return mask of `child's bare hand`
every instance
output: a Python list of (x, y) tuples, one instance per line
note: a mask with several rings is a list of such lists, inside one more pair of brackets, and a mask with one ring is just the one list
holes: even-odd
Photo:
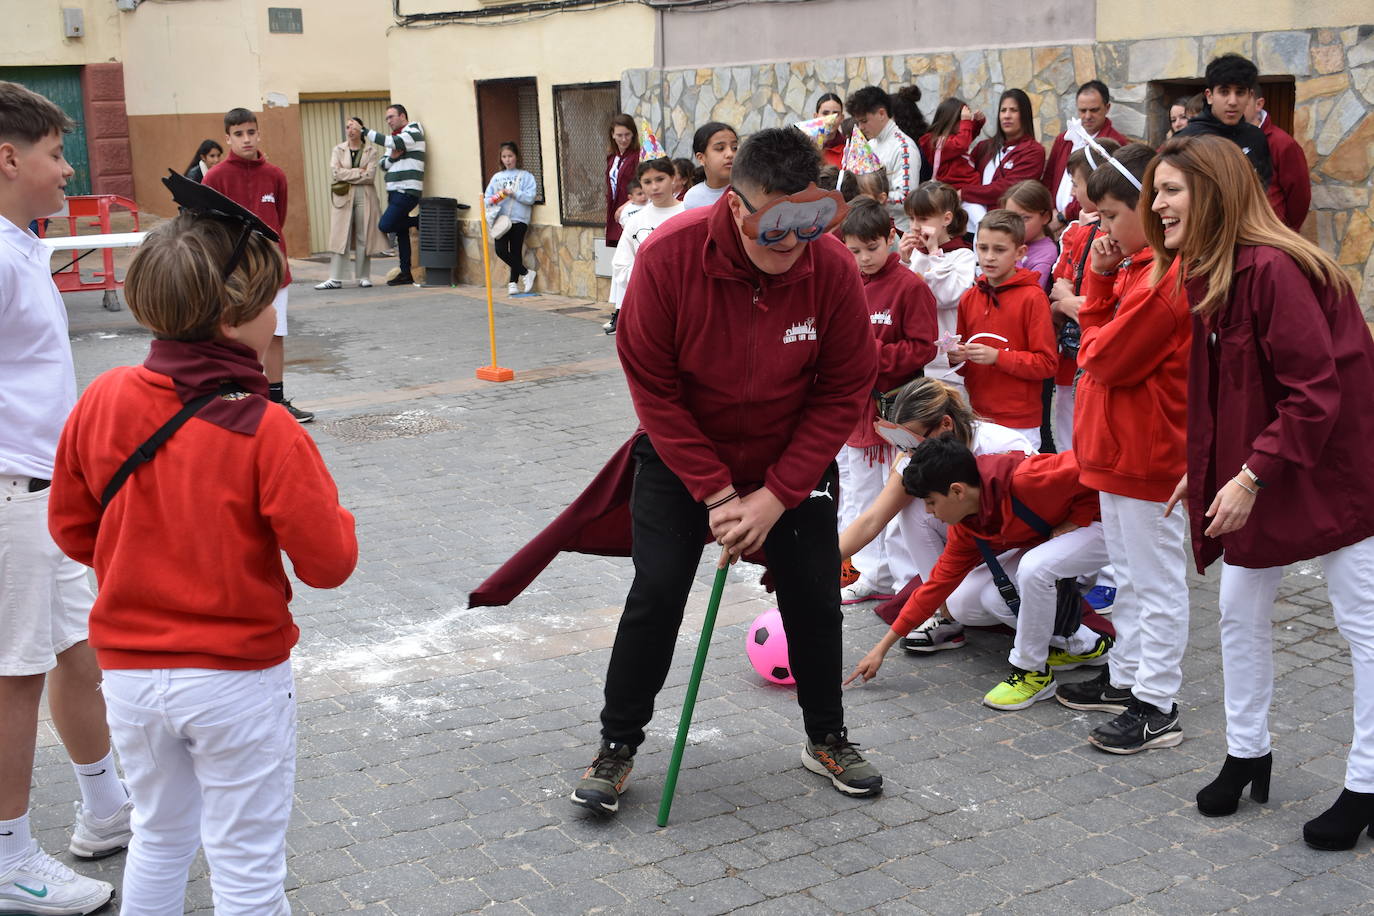
[(845, 687), (861, 678), (865, 683), (875, 677), (883, 663), (886, 654), (879, 645), (869, 652), (857, 665), (853, 672), (844, 682)]
[(1082, 306), (1086, 300), (1086, 297), (1080, 296), (1073, 296), (1056, 301), (1052, 306), (1052, 311), (1070, 320), (1077, 321)]
[(1070, 521), (1066, 521), (1052, 529), (1051, 538), (1056, 538), (1076, 530), (1081, 527), (1075, 523)]
[(911, 255), (918, 247), (918, 237), (916, 231), (910, 231), (903, 236), (899, 242), (899, 246), (898, 251), (901, 262), (905, 264), (910, 262)]
[(960, 116), (960, 120), (972, 120), (973, 115), (968, 105), (965, 104), (961, 109)]
[(937, 230), (933, 227), (928, 226), (924, 226), (919, 229), (922, 249), (929, 255), (934, 255), (939, 251), (940, 247)]
[(1100, 274), (1111, 273), (1127, 256), (1118, 243), (1108, 235), (1103, 235), (1096, 238), (1091, 245), (1090, 265), (1093, 271)]
[(948, 363), (952, 366), (958, 365), (966, 360), (966, 347), (962, 344), (957, 344), (947, 352)]
[(1188, 490), (1188, 478), (1186, 473), (1180, 479), (1173, 492), (1164, 509), (1164, 516), (1168, 517), (1171, 513), (1175, 505), (1186, 499)]
[(963, 346), (964, 358), (977, 365), (994, 365), (997, 361), (1001, 351), (995, 348), (980, 343), (971, 343)]
[(1072, 281), (1063, 277), (1056, 279), (1049, 295), (1052, 302), (1057, 302), (1065, 298), (1071, 297), (1075, 295), (1074, 287)]

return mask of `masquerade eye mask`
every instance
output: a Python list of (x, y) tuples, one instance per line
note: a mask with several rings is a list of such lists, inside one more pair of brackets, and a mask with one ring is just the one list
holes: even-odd
[(274, 242), (279, 241), (279, 236), (258, 217), (250, 211), (205, 185), (191, 180), (169, 168), (169, 175), (161, 180), (181, 209), (200, 217), (207, 217), (239, 225), (242, 229), (230, 259), (224, 268), (222, 276), (227, 280), (242, 260), (250, 237), (255, 232)]
[(779, 198), (757, 210), (736, 187), (731, 189), (749, 212), (743, 223), (743, 232), (763, 246), (770, 246), (780, 243), (790, 234), (795, 233), (798, 241), (804, 242), (812, 240), (837, 226), (849, 210), (839, 191), (823, 191), (812, 182), (802, 191)]

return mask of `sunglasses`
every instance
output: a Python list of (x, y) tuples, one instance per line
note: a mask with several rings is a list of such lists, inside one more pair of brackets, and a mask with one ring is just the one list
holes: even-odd
[(839, 191), (823, 191), (812, 182), (802, 191), (781, 197), (760, 208), (755, 208), (736, 187), (730, 188), (749, 213), (743, 223), (743, 232), (764, 247), (777, 245), (793, 233), (800, 242), (811, 241), (837, 226), (849, 210)]

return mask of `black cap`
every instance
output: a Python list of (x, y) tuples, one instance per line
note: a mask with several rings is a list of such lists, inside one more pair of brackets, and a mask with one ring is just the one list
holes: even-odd
[(238, 223), (276, 243), (280, 240), (279, 235), (255, 214), (206, 185), (194, 181), (169, 168), (169, 175), (161, 180), (171, 193), (174, 200), (182, 210), (197, 215)]

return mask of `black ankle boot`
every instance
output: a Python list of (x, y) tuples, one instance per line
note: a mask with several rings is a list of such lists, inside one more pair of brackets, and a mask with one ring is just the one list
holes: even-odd
[(1321, 850), (1338, 851), (1351, 849), (1356, 843), (1362, 830), (1370, 828), (1370, 835), (1374, 838), (1374, 793), (1360, 793), (1344, 788), (1336, 802), (1325, 812), (1304, 825), (1304, 839), (1310, 847)]
[(1272, 753), (1256, 758), (1238, 758), (1228, 754), (1218, 777), (1198, 792), (1196, 797), (1198, 809), (1203, 816), (1218, 817), (1233, 814), (1237, 810), (1240, 797), (1247, 784), (1251, 786), (1251, 799), (1260, 803), (1267, 802), (1272, 764)]

